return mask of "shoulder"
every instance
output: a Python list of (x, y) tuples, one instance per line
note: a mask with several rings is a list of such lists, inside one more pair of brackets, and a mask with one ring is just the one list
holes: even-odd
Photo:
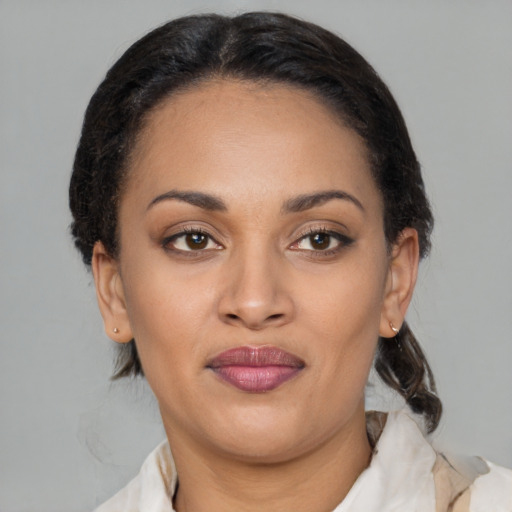
[(94, 512), (173, 512), (172, 499), (177, 480), (175, 467), (168, 443), (163, 442), (146, 458), (138, 475), (124, 488), (106, 502), (96, 508)]
[(132, 481), (116, 494), (94, 510), (94, 512), (114, 512), (118, 511), (129, 512), (139, 512), (140, 510), (139, 504), (140, 488), (140, 479), (137, 475)]
[[(418, 418), (407, 409), (390, 413), (386, 416), (372, 413), (367, 423), (370, 440), (376, 441), (373, 458), (369, 472), (380, 468), (380, 477), (386, 489), (394, 488), (388, 505), (384, 494), (380, 499), (380, 503), (373, 508), (360, 507), (361, 510), (392, 510), (426, 512), (512, 512), (512, 470), (494, 464), (479, 457), (471, 457), (439, 453), (433, 447)], [(371, 487), (366, 486), (366, 495), (374, 493), (376, 487), (373, 481)], [(401, 508), (396, 506), (399, 499)], [(383, 506), (383, 501), (389, 507)]]
[(437, 454), (435, 465), (432, 470), (434, 478), (436, 493), (436, 511), (471, 512), (512, 512), (512, 470), (494, 464), (479, 457), (464, 457), (451, 455)]
[(485, 460), (489, 472), (478, 477), (473, 483), (471, 487), (471, 512), (487, 512), (492, 510), (494, 512), (512, 512), (512, 470), (499, 466)]

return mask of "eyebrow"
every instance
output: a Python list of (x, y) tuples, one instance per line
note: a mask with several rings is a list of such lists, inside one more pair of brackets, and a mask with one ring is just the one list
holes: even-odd
[[(338, 190), (327, 190), (309, 194), (300, 195), (286, 201), (281, 209), (282, 213), (295, 213), (304, 211), (326, 203), (327, 202), (335, 199), (348, 201), (352, 203), (364, 212), (365, 210), (361, 202), (354, 196), (344, 191)], [(194, 191), (183, 191), (171, 190), (154, 198), (148, 205), (147, 210), (159, 203), (169, 200), (175, 200), (185, 202), (194, 206), (210, 211), (227, 211), (227, 206), (220, 198), (206, 193)]]
[(315, 193), (302, 195), (290, 199), (285, 202), (282, 209), (282, 213), (292, 213), (301, 212), (323, 204), (334, 199), (344, 200), (352, 203), (364, 212), (365, 210), (361, 202), (354, 196), (342, 190), (326, 190)]
[(157, 204), (169, 200), (176, 200), (188, 203), (194, 206), (210, 211), (226, 211), (227, 208), (224, 202), (219, 198), (209, 194), (193, 191), (183, 191), (171, 190), (154, 198), (148, 205), (147, 210), (148, 210)]

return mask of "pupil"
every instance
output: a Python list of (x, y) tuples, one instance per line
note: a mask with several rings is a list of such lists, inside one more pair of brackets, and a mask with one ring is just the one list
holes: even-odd
[(314, 235), (313, 235), (311, 239), (313, 247), (316, 249), (325, 249), (329, 247), (330, 241), (330, 235), (323, 233), (318, 233)]
[(207, 245), (207, 236), (200, 233), (191, 233), (186, 236), (186, 240), (187, 246), (191, 249), (202, 249), (206, 247)]

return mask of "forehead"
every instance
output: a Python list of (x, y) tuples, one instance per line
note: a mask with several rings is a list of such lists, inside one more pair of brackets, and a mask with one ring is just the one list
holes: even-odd
[(186, 189), (200, 189), (229, 196), (231, 191), (238, 196), (243, 195), (252, 200), (263, 190), (284, 194), (291, 188), (297, 193), (307, 193), (315, 189), (339, 188), (340, 184), (359, 194), (376, 193), (366, 148), (361, 138), (309, 92), (285, 85), (269, 84), (265, 85), (243, 81), (216, 80), (176, 94), (161, 103), (147, 118), (133, 151), (129, 171), (128, 190), (150, 190), (154, 194), (171, 188)]

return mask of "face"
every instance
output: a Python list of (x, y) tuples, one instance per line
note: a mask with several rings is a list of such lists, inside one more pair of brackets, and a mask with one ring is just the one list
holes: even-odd
[(122, 326), (117, 342), (135, 338), (145, 374), (157, 398), (169, 439), (196, 449), (267, 462), (286, 460), (343, 438), (364, 422), (363, 393), (379, 334), (389, 335), (389, 320), (399, 326), (409, 291), (397, 292), (404, 275), (399, 264), (400, 246), (389, 252), (384, 235), (382, 201), (371, 175), (365, 148), (358, 135), (338, 122), (323, 105), (305, 92), (286, 87), (219, 81), (173, 96), (152, 113), (135, 148), (120, 208), (120, 257), (114, 262), (95, 247), (95, 275), (100, 297), (102, 288), (111, 294), (100, 300), (106, 324)]

